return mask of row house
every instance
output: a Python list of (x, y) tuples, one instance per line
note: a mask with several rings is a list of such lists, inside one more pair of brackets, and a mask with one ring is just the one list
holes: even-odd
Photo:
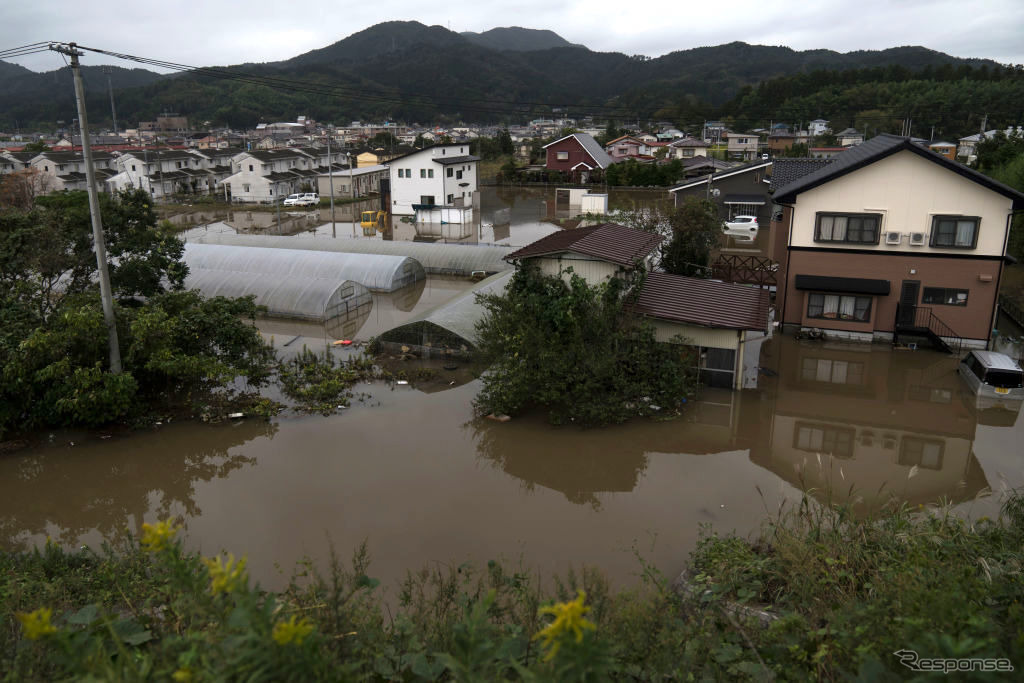
[(219, 182), (220, 190), (228, 200), (238, 202), (258, 202), (272, 203), (285, 196), (299, 191), (305, 185), (316, 188), (318, 175), (343, 168), (342, 162), (347, 158), (343, 153), (333, 152), (330, 156), (332, 167), (328, 168), (328, 155), (325, 149), (301, 148), (242, 151), (232, 158), (232, 174)]
[(163, 198), (176, 194), (212, 194), (216, 192), (218, 183), (229, 176), (232, 171), (231, 159), (241, 152), (236, 148), (208, 148), (199, 150), (147, 150), (124, 153), (117, 157), (113, 164), (117, 174), (107, 180), (107, 186), (112, 191), (119, 191), (128, 188), (143, 188), (155, 198)]
[[(26, 164), (26, 168), (35, 169), (48, 179), (42, 182), (46, 182), (48, 191), (81, 190), (87, 189), (87, 179), (85, 159), (81, 152), (61, 151), (46, 151), (35, 155)], [(107, 152), (93, 151), (92, 155), (94, 170), (96, 174), (98, 189), (103, 190), (105, 181), (115, 175), (113, 155)]]
[(904, 334), (925, 337), (941, 348), (985, 347), (990, 340), (997, 310), (997, 296), (1007, 256), (1008, 236), (1013, 215), (1024, 208), (1024, 194), (930, 150), (905, 137), (883, 134), (848, 150), (816, 169), (778, 188), (772, 199), (783, 208), (779, 220), (772, 223), (773, 252), (780, 256), (777, 301), (782, 325), (791, 329), (816, 328), (828, 336), (869, 341), (874, 339), (895, 340)]

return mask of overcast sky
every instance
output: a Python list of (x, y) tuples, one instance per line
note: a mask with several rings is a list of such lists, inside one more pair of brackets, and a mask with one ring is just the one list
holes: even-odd
[[(392, 20), (413, 20), (450, 27), (454, 31), (482, 31), (501, 25), (553, 30), (568, 40), (598, 50), (657, 56), (680, 49), (739, 41), (769, 45), (785, 45), (799, 50), (825, 48), (844, 52), (915, 44), (962, 57), (985, 57), (1004, 63), (1024, 64), (1024, 2), (1020, 0), (851, 0), (751, 1), (684, 3), (657, 0), (637, 4), (596, 0), (580, 1), (522, 0), (498, 4), (480, 0), (433, 3), (393, 0), (386, 3), (325, 2), (303, 5), (282, 0), (223, 1), (141, 0), (4, 0), (0, 15), (0, 51), (38, 41), (75, 41), (83, 45), (198, 66), (282, 60), (330, 44), (377, 23)], [(59, 55), (46, 53), (10, 60), (43, 72), (64, 65)], [(116, 63), (90, 54), (83, 64)]]

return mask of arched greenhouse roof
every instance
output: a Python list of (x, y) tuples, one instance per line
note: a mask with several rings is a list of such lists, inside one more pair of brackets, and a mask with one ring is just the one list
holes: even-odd
[(506, 271), (485, 279), (446, 302), (426, 311), (402, 324), (380, 335), (380, 341), (439, 348), (446, 346), (457, 348), (461, 346), (474, 347), (478, 340), (475, 327), (477, 322), (484, 317), (485, 309), (476, 302), (476, 294), (503, 292), (514, 271)]
[(310, 232), (290, 236), (252, 235), (212, 231), (199, 236), (190, 235), (188, 239), (193, 243), (282, 248), (301, 250), (318, 250), (348, 253), (379, 254), (410, 257), (420, 262), (427, 273), (468, 276), (476, 272), (491, 274), (512, 269), (512, 265), (502, 259), (515, 248), (496, 245), (440, 244), (405, 241), (388, 241), (375, 239), (335, 238), (321, 232), (315, 234)]
[(391, 292), (418, 281), (426, 277), (422, 264), (412, 258), (394, 255), (343, 253), (328, 251), (254, 247), (191, 243), (185, 245), (184, 260), (191, 270), (200, 269), (257, 273), (273, 278), (284, 279), (296, 276), (334, 281), (349, 280), (359, 283), (372, 291)]
[(372, 296), (366, 287), (350, 280), (315, 278), (296, 275), (281, 276), (269, 276), (265, 273), (218, 270), (192, 267), (184, 283), (186, 288), (197, 290), (205, 297), (223, 296), (232, 298), (253, 295), (257, 305), (265, 306), (269, 316), (315, 321), (333, 326), (368, 317), (372, 306)]

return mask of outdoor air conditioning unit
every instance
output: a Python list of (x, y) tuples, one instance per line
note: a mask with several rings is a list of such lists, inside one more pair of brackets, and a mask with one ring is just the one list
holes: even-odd
[(885, 243), (888, 245), (897, 245), (901, 244), (902, 238), (902, 233), (898, 232), (890, 232), (892, 231), (886, 233), (885, 238)]
[(909, 244), (913, 246), (923, 246), (926, 242), (926, 233), (922, 232), (913, 232), (908, 234), (910, 235)]

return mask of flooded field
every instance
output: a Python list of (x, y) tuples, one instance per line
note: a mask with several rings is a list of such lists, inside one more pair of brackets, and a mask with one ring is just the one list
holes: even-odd
[(669, 575), (682, 569), (702, 525), (747, 535), (804, 488), (821, 501), (848, 502), (864, 513), (894, 499), (915, 505), (948, 500), (967, 513), (993, 515), (999, 504), (986, 493), (1024, 484), (1019, 444), (1024, 441), (1024, 421), (1006, 411), (978, 414), (949, 357), (932, 351), (894, 352), (887, 346), (850, 346), (777, 337), (764, 345), (760, 388), (737, 393), (705, 391), (677, 421), (640, 421), (600, 430), (550, 427), (539, 414), (505, 423), (472, 419), (471, 401), (480, 383), (465, 376), (425, 387), (372, 385), (364, 388), (372, 397), (331, 418), (283, 416), (268, 424), (245, 419), (232, 424), (165, 424), (138, 433), (105, 435), (55, 433), (39, 445), (0, 457), (0, 540), (7, 548), (42, 544), (47, 535), (69, 546), (96, 544), (159, 517), (182, 516), (189, 548), (247, 553), (254, 576), (267, 586), (281, 585), (281, 574), (306, 555), (322, 561), (331, 542), (342, 556), (367, 539), (374, 561), (372, 573), (392, 588), (408, 568), (503, 558), (546, 575), (586, 564), (600, 565), (616, 582), (628, 582), (639, 569), (633, 548)]

